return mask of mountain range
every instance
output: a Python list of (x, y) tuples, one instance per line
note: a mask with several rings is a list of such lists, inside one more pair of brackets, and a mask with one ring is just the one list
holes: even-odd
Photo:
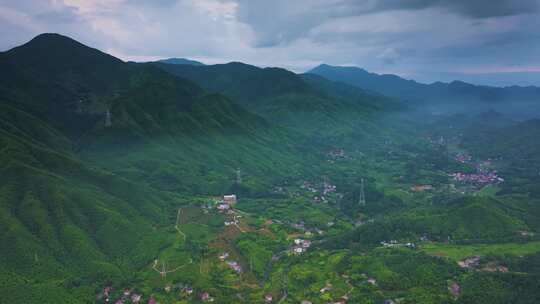
[[(463, 138), (479, 156), (495, 158), (510, 152), (521, 158), (531, 158), (539, 151), (535, 138), (540, 130), (538, 120), (516, 123), (493, 112), (471, 118), (452, 115), (434, 125), (416, 120), (415, 111), (430, 106), (448, 114), (460, 104), (475, 108), (474, 104), (502, 105), (519, 96), (519, 105), (535, 102), (539, 88), (491, 88), (459, 83), (426, 85), (388, 75), (376, 75), (357, 68), (322, 66), (302, 75), (280, 68), (262, 68), (238, 62), (208, 66), (180, 58), (148, 63), (126, 62), (59, 34), (41, 34), (22, 46), (0, 53), (0, 266), (1, 303), (89, 303), (100, 288), (113, 282), (145, 286), (147, 294), (160, 293), (151, 266), (165, 249), (174, 254), (193, 254), (189, 259), (200, 259), (196, 271), (185, 271), (188, 276), (202, 275), (205, 250), (202, 238), (179, 243), (177, 228), (181, 207), (206, 206), (210, 198), (227, 193), (235, 193), (251, 211), (247, 236), (237, 242), (228, 234), (218, 242), (236, 242), (235, 251), (253, 253), (258, 276), (263, 276), (273, 252), (259, 247), (261, 242), (276, 249), (306, 223), (314, 223), (314, 231), (325, 228), (336, 245), (315, 241), (330, 250), (337, 248), (353, 252), (365, 245), (374, 246), (395, 235), (412, 238), (427, 232), (436, 237), (484, 238), (493, 243), (501, 238), (514, 240), (516, 232), (534, 227), (540, 215), (534, 200), (522, 200), (518, 195), (538, 195), (535, 176), (524, 183), (522, 174), (507, 183), (527, 186), (502, 188), (516, 197), (502, 199), (478, 197), (449, 201), (430, 193), (419, 197), (407, 191), (413, 182), (447, 183), (448, 177), (444, 170), (473, 170), (448, 158), (452, 154), (428, 140), (434, 134), (454, 138), (471, 129), (497, 145), (493, 150), (472, 135)], [(290, 284), (305, 287), (304, 282), (327, 279), (295, 267)], [(194, 224), (198, 232), (225, 225), (221, 214), (213, 220)], [(239, 299), (221, 280), (212, 290)], [(209, 271), (212, 280), (220, 280), (224, 271), (219, 264)], [(281, 272), (274, 272), (269, 283), (282, 288)], [(388, 285), (400, 296), (405, 295), (392, 277)], [(359, 205), (360, 189), (367, 192), (368, 206)], [(447, 295), (447, 273), (437, 292)], [(198, 277), (191, 283), (208, 288), (208, 282)], [(309, 181), (321, 181), (321, 196)], [(223, 277), (237, 285), (235, 274), (225, 273)], [(421, 205), (433, 198), (446, 204)], [(327, 265), (332, 277), (338, 277), (333, 265)], [(366, 226), (354, 217), (358, 214), (361, 220), (372, 217)], [(519, 134), (508, 146), (503, 139)], [(447, 260), (428, 261), (447, 266)], [(334, 180), (344, 195), (337, 195)], [(365, 275), (357, 275), (352, 279), (361, 281)], [(487, 122), (480, 129), (475, 121)], [(321, 285), (313, 290), (318, 298)], [(255, 290), (258, 301), (263, 290)], [(349, 279), (341, 288), (348, 290)], [(521, 168), (511, 167), (508, 174)], [(291, 268), (284, 264), (278, 271)], [(293, 263), (302, 261), (293, 256)]]
[(411, 103), (420, 104), (423, 108), (432, 113), (465, 112), (482, 112), (492, 109), (519, 117), (530, 117), (540, 112), (540, 88), (532, 86), (528, 87), (513, 86), (509, 87), (494, 87), (473, 85), (462, 81), (454, 81), (450, 83), (437, 82), (430, 84), (424, 84), (412, 80), (408, 80), (392, 74), (376, 74), (357, 67), (345, 67), (322, 64), (312, 69), (308, 73), (316, 74), (331, 80), (341, 82), (364, 89), (373, 91)]
[(403, 106), (395, 100), (376, 93), (370, 92), (342, 83), (337, 83), (315, 75), (300, 75), (281, 68), (262, 68), (237, 62), (232, 63), (202, 66), (155, 64), (160, 68), (174, 75), (191, 80), (210, 92), (216, 92), (226, 95), (247, 109), (263, 117), (272, 123), (289, 128), (309, 136), (323, 137), (330, 142), (335, 139), (344, 137), (344, 132), (350, 134), (355, 133), (359, 137), (365, 137), (360, 126), (368, 122), (367, 117), (390, 111)]
[[(0, 54), (0, 148), (2, 152), (0, 166), (0, 266), (3, 270), (0, 279), (0, 290), (4, 301), (19, 303), (47, 302), (80, 303), (79, 295), (66, 292), (67, 286), (86, 286), (80, 291), (85, 299), (94, 292), (95, 284), (104, 280), (122, 277), (127, 272), (148, 265), (167, 241), (153, 233), (154, 229), (168, 221), (167, 210), (171, 202), (182, 202), (179, 193), (223, 193), (232, 185), (235, 168), (242, 167), (255, 176), (266, 174), (270, 177), (262, 182), (246, 182), (247, 187), (257, 188), (266, 183), (278, 172), (285, 172), (302, 160), (289, 156), (291, 138), (262, 118), (245, 110), (225, 96), (206, 92), (191, 81), (179, 78), (153, 66), (127, 63), (61, 35), (44, 33), (21, 46)], [(281, 159), (279, 165), (271, 159)]]

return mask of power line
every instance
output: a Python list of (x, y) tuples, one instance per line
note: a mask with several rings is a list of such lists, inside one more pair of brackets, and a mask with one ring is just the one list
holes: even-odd
[(365, 193), (364, 188), (364, 180), (362, 177), (361, 182), (361, 186), (359, 200), (359, 205), (364, 206), (366, 205)]
[(179, 208), (177, 214), (176, 225), (174, 227), (179, 233), (183, 238), (184, 242), (186, 240), (186, 236), (184, 232), (181, 231), (179, 227), (180, 227), (180, 219), (182, 210), (183, 209)]

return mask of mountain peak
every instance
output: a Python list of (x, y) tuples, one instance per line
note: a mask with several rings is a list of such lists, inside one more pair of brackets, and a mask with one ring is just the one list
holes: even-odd
[(52, 48), (85, 48), (92, 49), (86, 46), (79, 42), (69, 37), (56, 33), (44, 33), (36, 36), (28, 42), (18, 47), (14, 48), (7, 52), (20, 52), (23, 50), (34, 50), (41, 49), (46, 51)]
[(204, 63), (197, 61), (185, 58), (170, 58), (166, 59), (158, 60), (157, 62), (169, 64), (186, 65), (202, 66), (205, 65)]
[(35, 42), (51, 40), (64, 41), (69, 41), (74, 43), (78, 43), (77, 41), (67, 36), (57, 33), (43, 33), (36, 36), (32, 39), (31, 38), (30, 42)]
[(104, 53), (99, 50), (89, 47), (69, 37), (55, 33), (45, 33), (37, 36), (28, 42), (20, 46), (14, 48), (4, 53), (8, 59), (20, 65), (46, 65), (51, 66), (58, 65), (60, 68), (69, 65), (93, 65), (114, 64), (123, 63), (120, 59)]
[(352, 65), (336, 65), (322, 64), (318, 66), (321, 67), (337, 69), (350, 69), (366, 71), (368, 71), (364, 69), (364, 68)]
[(314, 68), (314, 69), (321, 68), (329, 68), (333, 67), (325, 63), (323, 63), (319, 65)]

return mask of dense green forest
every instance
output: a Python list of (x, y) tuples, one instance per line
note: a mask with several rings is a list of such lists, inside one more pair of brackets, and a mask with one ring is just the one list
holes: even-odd
[[(375, 85), (376, 77), (369, 78), (371, 87), (356, 86), (359, 79), (324, 66), (304, 75), (277, 68), (261, 68), (242, 63), (207, 65), (182, 59), (145, 63), (125, 62), (58, 34), (43, 34), (23, 45), (0, 54), (0, 303), (384, 303), (537, 303), (540, 299), (540, 132), (539, 119), (520, 120), (496, 107), (498, 111), (458, 113), (450, 103), (443, 113), (431, 113), (423, 108), (435, 89), (393, 79)], [(468, 88), (467, 95), (484, 94), (483, 87)], [(463, 97), (452, 92), (448, 99)], [(383, 89), (393, 84), (387, 95)]]

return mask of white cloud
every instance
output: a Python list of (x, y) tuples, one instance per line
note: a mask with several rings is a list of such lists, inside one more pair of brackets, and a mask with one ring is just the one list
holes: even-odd
[(75, 8), (80, 14), (86, 16), (102, 14), (107, 13), (113, 13), (119, 8), (121, 4), (125, 4), (127, 0), (53, 0), (52, 2), (55, 4), (62, 3), (67, 6)]
[(211, 0), (192, 0), (188, 2), (194, 7), (204, 13), (208, 14), (212, 20), (217, 21), (220, 19), (231, 20), (235, 21), (238, 5), (236, 2), (226, 2)]
[(377, 57), (385, 62), (390, 64), (394, 64), (400, 57), (400, 55), (398, 51), (394, 48), (393, 47), (389, 47), (389, 48), (384, 49)]

